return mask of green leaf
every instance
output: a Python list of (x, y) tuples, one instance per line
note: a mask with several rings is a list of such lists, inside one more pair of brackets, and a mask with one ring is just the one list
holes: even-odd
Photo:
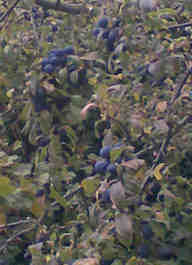
[(40, 127), (42, 131), (45, 135), (49, 135), (49, 134), (51, 127), (51, 121), (52, 121), (50, 113), (46, 110), (42, 111), (40, 113), (40, 117), (39, 124), (40, 122)]
[(98, 178), (93, 177), (89, 177), (89, 178), (84, 179), (81, 183), (83, 189), (86, 196), (91, 197), (94, 195), (99, 186), (100, 182)]
[(9, 178), (1, 176), (0, 179), (0, 196), (5, 197), (10, 194), (14, 192), (15, 191), (15, 187), (11, 185), (10, 180)]
[(51, 190), (50, 197), (56, 200), (59, 204), (65, 208), (66, 208), (68, 204), (64, 197), (59, 194), (55, 189), (53, 185), (52, 185), (50, 189)]

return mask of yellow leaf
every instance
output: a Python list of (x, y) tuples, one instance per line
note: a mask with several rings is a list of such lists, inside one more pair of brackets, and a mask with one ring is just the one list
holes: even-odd
[(157, 180), (161, 180), (163, 177), (160, 171), (165, 165), (164, 163), (160, 163), (154, 170), (154, 176), (155, 176)]
[(89, 79), (89, 83), (90, 85), (94, 85), (97, 84), (97, 78), (94, 77)]
[(170, 146), (166, 149), (169, 151), (173, 151), (177, 148), (173, 146)]
[[(0, 226), (6, 225), (6, 216), (4, 212), (2, 210), (4, 209), (1, 209), (0, 216)], [(0, 229), (0, 233), (7, 231), (6, 230), (6, 226), (1, 228)]]
[(139, 101), (140, 97), (140, 94), (136, 92), (134, 94), (134, 99), (137, 101)]
[(144, 128), (144, 133), (147, 134), (151, 134), (152, 130), (152, 126), (149, 126)]
[(0, 212), (0, 225), (6, 225), (6, 215), (2, 212)]
[(14, 89), (11, 89), (7, 91), (6, 95), (8, 98), (12, 98), (14, 91)]

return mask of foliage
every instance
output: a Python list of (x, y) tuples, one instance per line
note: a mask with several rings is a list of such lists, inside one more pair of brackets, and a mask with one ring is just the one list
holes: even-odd
[(191, 56), (192, 33), (190, 20), (192, 7), (190, 2), (161, 1), (157, 4), (143, 6), (145, 1), (137, 5), (135, 1), (103, 2), (86, 1), (78, 3), (50, 2), (42, 1), (21, 1), (8, 1), (0, 6), (0, 190), (0, 263), (5, 264), (45, 264), (52, 265), (69, 264), (78, 265), (82, 264), (93, 265), (101, 264), (152, 265), (191, 265), (191, 252), (192, 230), (191, 222), (192, 208), (192, 152), (192, 123), (191, 85), (192, 79)]

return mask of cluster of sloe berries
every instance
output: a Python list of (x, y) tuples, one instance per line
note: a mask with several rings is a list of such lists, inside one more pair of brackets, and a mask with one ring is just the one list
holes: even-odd
[[(120, 148), (122, 145), (123, 144), (119, 143), (112, 146), (107, 145), (100, 149), (100, 150), (99, 154), (102, 159), (97, 161), (94, 166), (94, 173), (97, 174), (104, 174), (108, 172), (108, 173), (115, 174), (116, 172), (116, 165), (110, 161), (110, 154), (112, 150)], [(120, 163), (122, 159), (121, 160), (121, 156), (114, 162), (116, 163)]]
[[(121, 40), (120, 41), (121, 35), (121, 30), (120, 23), (121, 25), (121, 21), (118, 17), (116, 20), (115, 19), (110, 27), (109, 25), (109, 19), (107, 16), (103, 16), (103, 17), (99, 19), (92, 32), (93, 36), (97, 39), (102, 39), (106, 41), (106, 47), (109, 52), (113, 52), (118, 45)], [(124, 45), (124, 49), (126, 48)]]
[(68, 55), (72, 55), (76, 52), (75, 51), (73, 47), (74, 46), (68, 46), (63, 49), (54, 49), (52, 50), (48, 53), (48, 57), (44, 58), (43, 59), (41, 63), (42, 67), (42, 71), (47, 73), (49, 74), (53, 73), (56, 69), (60, 68), (64, 68), (66, 66), (67, 62), (67, 57)]

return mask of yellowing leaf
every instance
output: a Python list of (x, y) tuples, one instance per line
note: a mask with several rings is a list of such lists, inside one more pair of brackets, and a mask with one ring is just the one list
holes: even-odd
[(39, 204), (39, 201), (37, 197), (33, 203), (31, 211), (33, 214), (33, 215), (37, 217), (37, 218), (42, 216), (44, 212), (45, 208), (41, 206), (43, 205), (41, 204), (43, 203)]
[[(6, 216), (4, 212), (0, 212), (0, 225), (6, 225)], [(0, 231), (2, 231), (1, 229)]]
[(144, 128), (144, 133), (147, 134), (151, 134), (152, 130), (152, 126), (147, 126), (149, 127)]
[(134, 99), (137, 101), (139, 101), (140, 97), (140, 94), (136, 92), (134, 94)]
[(85, 179), (81, 182), (81, 184), (82, 186), (86, 196), (90, 197), (91, 196), (95, 193), (98, 187), (100, 182), (99, 179), (93, 178), (94, 177), (90, 177)]
[(14, 91), (14, 89), (11, 89), (7, 91), (6, 95), (8, 98), (12, 98)]
[(90, 85), (94, 85), (97, 84), (97, 78), (93, 77), (94, 78), (90, 78), (88, 82), (89, 82)]
[(154, 170), (154, 176), (155, 176), (157, 180), (161, 180), (163, 177), (160, 171), (165, 165), (164, 163), (160, 163)]
[(173, 151), (177, 148), (173, 146), (172, 146), (168, 146), (167, 150), (169, 151)]
[(145, 165), (145, 160), (139, 159), (130, 159), (132, 160), (125, 161), (121, 163), (122, 166), (135, 170), (137, 170)]
[(163, 102), (159, 102), (156, 106), (156, 111), (161, 112), (165, 112), (167, 108), (167, 101), (161, 101)]

